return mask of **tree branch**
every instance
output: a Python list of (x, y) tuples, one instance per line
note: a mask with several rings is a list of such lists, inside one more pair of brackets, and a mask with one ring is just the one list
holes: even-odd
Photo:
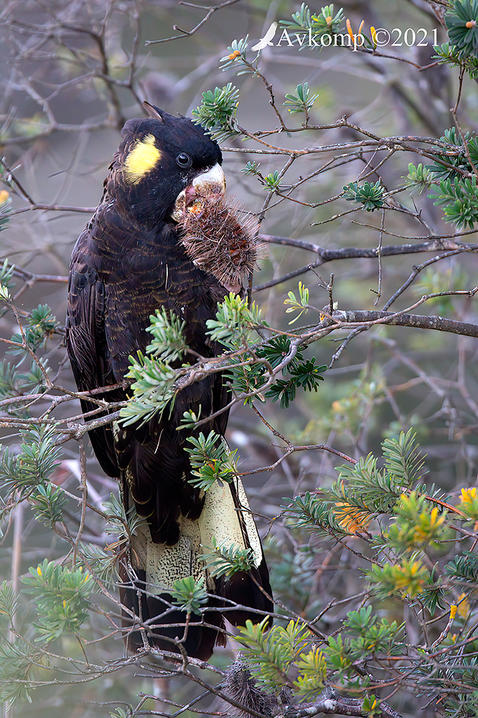
[[(398, 314), (382, 311), (350, 310), (344, 311), (335, 311), (332, 316), (333, 320), (349, 324), (360, 324), (368, 322), (374, 322), (415, 328), (436, 330), (465, 336), (478, 337), (478, 324), (474, 324), (447, 319), (440, 316), (433, 316), (410, 314)], [(382, 323), (381, 320), (387, 320)]]

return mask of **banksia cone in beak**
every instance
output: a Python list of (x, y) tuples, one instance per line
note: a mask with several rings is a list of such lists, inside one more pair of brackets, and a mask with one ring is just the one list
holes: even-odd
[(189, 258), (202, 270), (211, 274), (228, 290), (237, 293), (242, 289), (247, 275), (254, 267), (257, 257), (258, 244), (255, 237), (257, 225), (255, 220), (250, 217), (243, 219), (235, 208), (228, 206), (222, 194), (211, 189), (198, 189), (186, 195), (179, 222), (182, 231), (181, 241)]

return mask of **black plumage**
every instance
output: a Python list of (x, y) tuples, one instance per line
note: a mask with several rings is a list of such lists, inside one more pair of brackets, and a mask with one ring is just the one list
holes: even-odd
[[(205, 336), (206, 320), (215, 316), (218, 303), (228, 291), (212, 274), (202, 270), (188, 257), (180, 239), (181, 231), (173, 216), (178, 195), (189, 197), (204, 176), (217, 184), (222, 158), (218, 145), (186, 117), (174, 117), (150, 106), (153, 117), (127, 121), (122, 132), (122, 141), (110, 167), (100, 205), (75, 245), (70, 266), (67, 321), (67, 348), (78, 389), (84, 391), (121, 383), (128, 369), (129, 356), (145, 349), (151, 338), (145, 331), (156, 308), (164, 307), (185, 321), (185, 337), (189, 347), (203, 356), (213, 356), (221, 350)], [(148, 631), (150, 640), (161, 649), (177, 650), (170, 639), (182, 636), (183, 629), (164, 625), (186, 621), (180, 610), (161, 617), (169, 597), (167, 587), (159, 586), (161, 576), (170, 584), (174, 578), (203, 571), (198, 558), (206, 497), (189, 483), (190, 467), (185, 448), (188, 432), (176, 431), (185, 410), (201, 410), (202, 417), (217, 411), (229, 401), (229, 392), (218, 373), (193, 384), (178, 394), (172, 408), (143, 426), (95, 428), (89, 432), (94, 451), (105, 473), (121, 481), (123, 499), (128, 509), (133, 502), (139, 515), (147, 519), (148, 530), (133, 538), (128, 568), (124, 570), (122, 600), (147, 626), (162, 624)], [(223, 597), (262, 611), (272, 610), (268, 572), (260, 547), (256, 548), (256, 566), (229, 579), (214, 579), (205, 573), (208, 589), (218, 597), (208, 605), (221, 606)], [(210, 626), (189, 627), (184, 646), (191, 657), (209, 658), (224, 621), (220, 611), (207, 611), (202, 621)], [(232, 539), (240, 529), (245, 546), (257, 545), (257, 536), (241, 507), (244, 503), (239, 484), (233, 482), (218, 499), (236, 508), (230, 519)], [(200, 429), (225, 434), (228, 413), (223, 413)], [(127, 393), (121, 388), (98, 395), (111, 401), (123, 400)], [(241, 623), (249, 616), (243, 609), (226, 613), (231, 623)], [(138, 645), (141, 635), (129, 632), (128, 646)], [(81, 402), (85, 414), (96, 406), (87, 400)], [(206, 509), (212, 517), (216, 510), (210, 500)], [(249, 615), (256, 622), (261, 615)]]

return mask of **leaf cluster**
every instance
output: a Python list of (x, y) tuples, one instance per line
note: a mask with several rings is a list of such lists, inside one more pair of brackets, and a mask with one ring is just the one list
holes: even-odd
[(287, 93), (285, 96), (285, 100), (284, 104), (289, 112), (292, 114), (299, 113), (308, 113), (312, 108), (319, 96), (318, 94), (313, 94), (312, 95), (308, 81), (297, 85), (294, 93)]
[(237, 473), (236, 458), (237, 451), (230, 451), (224, 438), (212, 429), (206, 437), (202, 431), (198, 436), (189, 436), (186, 441), (191, 445), (184, 448), (188, 454), (191, 467), (191, 475), (188, 479), (189, 483), (197, 488), (207, 491), (217, 480), (228, 483), (233, 480)]
[(175, 581), (171, 590), (172, 602), (183, 610), (189, 614), (201, 615), (201, 608), (208, 600), (204, 577), (195, 580), (193, 576), (189, 576)]
[(478, 0), (453, 0), (451, 8), (445, 15), (445, 21), (447, 28), (450, 42), (457, 50), (465, 56), (478, 56)]
[(129, 368), (126, 378), (134, 380), (131, 387), (133, 393), (126, 406), (121, 408), (120, 413), (121, 419), (125, 426), (131, 425), (139, 422), (143, 424), (148, 422), (156, 413), (161, 416), (167, 406), (175, 395), (176, 371), (167, 363), (145, 355), (139, 351), (136, 357), (129, 356)]
[(33, 598), (37, 615), (37, 621), (34, 625), (37, 635), (37, 641), (49, 642), (60, 638), (67, 633), (78, 635), (82, 625), (87, 618), (89, 605), (89, 597), (93, 588), (93, 582), (89, 575), (83, 572), (82, 567), (75, 569), (70, 569), (45, 559), (36, 569), (30, 568), (28, 574), (22, 579), (27, 591)]
[(335, 13), (334, 4), (324, 5), (318, 13), (312, 13), (307, 3), (302, 3), (298, 11), (292, 13), (291, 20), (281, 20), (281, 26), (285, 28), (289, 31), (298, 32), (310, 32), (314, 35), (319, 37), (326, 34), (331, 35), (338, 33), (343, 29), (344, 17), (344, 12), (341, 8)]
[(214, 139), (220, 142), (233, 136), (239, 134), (236, 123), (236, 116), (239, 100), (239, 91), (231, 82), (221, 88), (217, 87), (212, 90), (208, 90), (202, 93), (202, 102), (192, 113), (194, 120), (208, 131)]
[(252, 548), (242, 548), (234, 544), (223, 543), (219, 545), (213, 537), (212, 547), (206, 548), (201, 557), (213, 577), (218, 578), (224, 576), (229, 578), (239, 572), (248, 571), (254, 566), (254, 557)]
[(181, 359), (188, 349), (184, 336), (185, 321), (180, 319), (174, 312), (168, 312), (163, 305), (155, 314), (150, 316), (150, 326), (146, 329), (154, 337), (146, 349), (147, 353), (162, 362), (169, 363)]
[(379, 179), (376, 183), (364, 182), (361, 186), (356, 181), (343, 186), (344, 198), (349, 201), (354, 201), (362, 205), (366, 211), (371, 212), (384, 207), (384, 188)]
[[(53, 334), (58, 327), (58, 323), (49, 306), (45, 304), (40, 304), (30, 312), (24, 320), (24, 324), (23, 328), (24, 334), (24, 339), (20, 332), (16, 333), (11, 337), (12, 341), (22, 344), (24, 340), (29, 348), (34, 352), (38, 351)], [(25, 351), (24, 347), (17, 349), (12, 349), (9, 353), (19, 355), (23, 355)]]

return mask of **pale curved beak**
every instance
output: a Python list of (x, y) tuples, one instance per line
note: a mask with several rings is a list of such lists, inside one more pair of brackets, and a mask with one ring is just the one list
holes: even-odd
[(213, 185), (216, 190), (220, 188), (222, 194), (224, 193), (226, 186), (226, 181), (224, 172), (221, 166), (217, 162), (212, 168), (194, 178), (192, 183), (193, 187), (203, 187), (209, 185)]
[(217, 162), (212, 168), (198, 175), (193, 179), (192, 184), (181, 191), (176, 200), (173, 212), (171, 216), (176, 221), (180, 221), (185, 210), (186, 203), (189, 202), (196, 192), (200, 193), (203, 190), (211, 190), (216, 193), (224, 195), (226, 187), (226, 181), (224, 171)]

